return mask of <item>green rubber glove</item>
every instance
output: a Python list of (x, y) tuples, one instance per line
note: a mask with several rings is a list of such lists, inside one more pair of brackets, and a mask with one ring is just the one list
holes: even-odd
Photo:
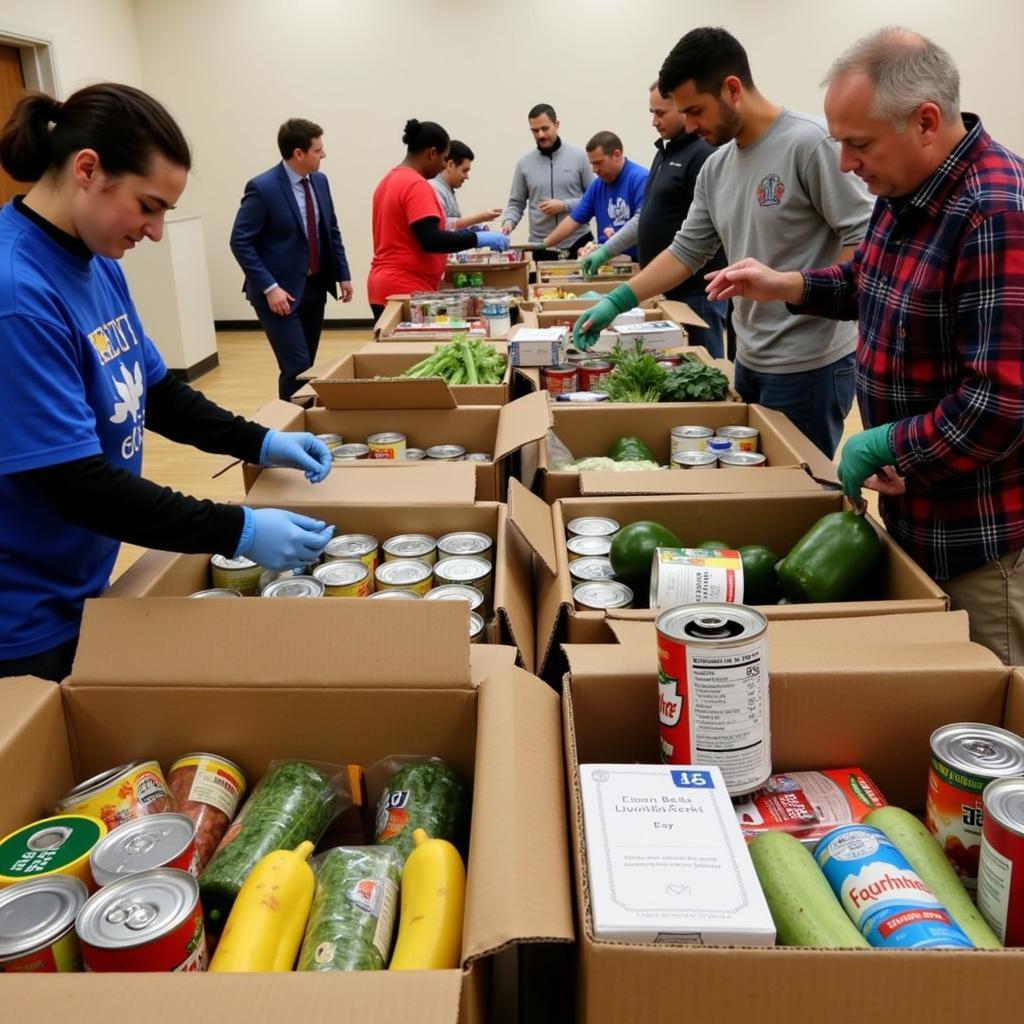
[[(572, 343), (578, 350), (585, 351), (594, 345), (598, 340), (601, 332), (620, 314), (634, 308), (638, 305), (637, 297), (628, 285), (622, 284), (588, 310), (581, 314), (574, 326), (572, 336)], [(589, 322), (589, 326), (583, 331), (583, 325)]]
[(581, 270), (584, 277), (589, 278), (595, 276), (601, 266), (608, 262), (611, 257), (605, 246), (600, 246), (584, 257), (581, 263)]
[(894, 424), (885, 424), (854, 435), (847, 441), (841, 452), (838, 473), (845, 494), (857, 507), (862, 503), (861, 488), (865, 480), (884, 466), (895, 464), (896, 458), (890, 443), (890, 437)]

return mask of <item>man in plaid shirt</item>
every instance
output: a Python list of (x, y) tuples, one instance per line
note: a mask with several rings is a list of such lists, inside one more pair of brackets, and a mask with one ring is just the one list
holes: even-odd
[(959, 112), (959, 76), (949, 54), (922, 37), (903, 29), (886, 29), (856, 43), (829, 71), (825, 109), (830, 132), (840, 145), (840, 169), (858, 174), (877, 198), (865, 241), (850, 260), (826, 269), (782, 274), (747, 259), (709, 277), (708, 297), (787, 301), (797, 311), (838, 319), (858, 319), (857, 396), (865, 431), (849, 439), (841, 454), (839, 472), (847, 496), (859, 503), (862, 485), (879, 492), (887, 529), (969, 614), (972, 639), (991, 647), (1008, 665), (1024, 661), (1024, 161), (991, 139), (976, 116)]

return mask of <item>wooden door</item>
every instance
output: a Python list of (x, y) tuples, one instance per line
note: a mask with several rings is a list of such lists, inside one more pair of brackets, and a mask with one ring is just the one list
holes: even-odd
[[(19, 48), (0, 44), (0, 125), (5, 124), (18, 101), (25, 92), (25, 85)], [(14, 195), (26, 193), (28, 186), (23, 183), (17, 183), (0, 167), (0, 204), (7, 203)]]

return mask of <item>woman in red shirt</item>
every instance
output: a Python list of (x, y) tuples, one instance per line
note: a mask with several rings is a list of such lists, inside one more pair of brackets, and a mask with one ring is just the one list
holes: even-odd
[(439, 124), (411, 119), (406, 122), (402, 140), (407, 148), (405, 159), (385, 175), (375, 190), (372, 202), (372, 224), (374, 247), (367, 288), (374, 319), (379, 318), (389, 295), (436, 290), (442, 281), (448, 254), (476, 247), (486, 247), (502, 251), (508, 248), (508, 238), (500, 232), (470, 230), (453, 232), (443, 229), (444, 217), (435, 192), (427, 182), (445, 168), (450, 139), (446, 131)]

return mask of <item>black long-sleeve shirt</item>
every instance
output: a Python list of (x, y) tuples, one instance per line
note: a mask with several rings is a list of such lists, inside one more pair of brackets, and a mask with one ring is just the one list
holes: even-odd
[(411, 223), (410, 228), (424, 251), (438, 253), (449, 253), (463, 251), (477, 246), (477, 235), (475, 231), (449, 231), (441, 228), (439, 217), (426, 217)]

